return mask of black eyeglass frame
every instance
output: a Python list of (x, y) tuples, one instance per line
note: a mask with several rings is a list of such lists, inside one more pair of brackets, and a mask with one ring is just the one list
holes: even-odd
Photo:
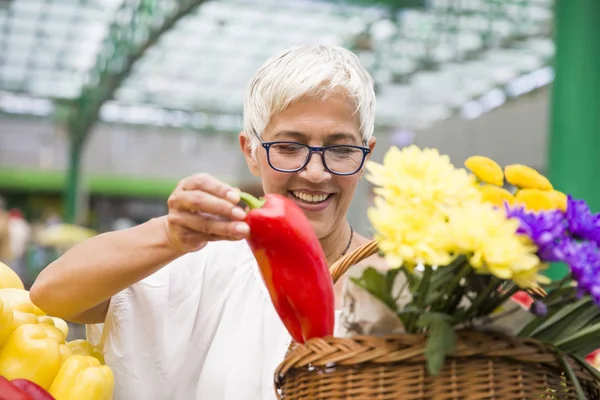
[[(268, 163), (271, 168), (279, 172), (290, 173), (294, 173), (300, 171), (306, 167), (312, 158), (313, 153), (320, 153), (322, 162), (324, 167), (329, 173), (340, 176), (350, 176), (359, 172), (363, 166), (367, 156), (371, 152), (370, 148), (366, 147), (351, 145), (334, 145), (322, 147), (311, 146), (301, 143), (290, 141), (285, 141), (263, 142), (259, 137), (262, 147), (266, 150)], [(270, 153), (270, 147), (276, 144), (290, 144), (302, 146), (308, 149), (309, 152), (304, 163), (298, 168), (290, 170), (280, 169), (273, 166), (271, 162)], [(327, 165), (325, 158), (325, 152), (329, 149), (340, 147), (349, 148), (347, 147), (358, 149), (362, 151), (362, 159), (359, 166), (354, 172), (348, 173), (340, 173), (332, 171)]]

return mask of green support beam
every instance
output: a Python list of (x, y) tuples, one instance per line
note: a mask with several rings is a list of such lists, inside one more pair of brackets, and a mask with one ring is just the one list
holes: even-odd
[(115, 18), (110, 27), (108, 36), (98, 54), (95, 66), (90, 73), (89, 85), (83, 88), (80, 96), (67, 106), (67, 128), (69, 135), (69, 150), (68, 183), (65, 192), (65, 221), (70, 222), (77, 222), (78, 213), (81, 163), (82, 152), (92, 127), (98, 119), (100, 110), (103, 104), (112, 98), (115, 92), (129, 74), (134, 64), (143, 56), (147, 49), (156, 44), (162, 34), (170, 30), (179, 20), (206, 1), (204, 0), (177, 0), (174, 7), (169, 7), (169, 3), (158, 0), (140, 0), (136, 1), (125, 1), (115, 14)]
[[(598, 76), (600, 69), (600, 0), (556, 0), (555, 11), (556, 49), (555, 70), (556, 74), (552, 92), (549, 149), (549, 175), (557, 189), (586, 200), (594, 212), (600, 211), (600, 186), (597, 181), (600, 170), (600, 80)], [(567, 270), (565, 265), (557, 265), (549, 268), (548, 275), (554, 279), (564, 276)]]

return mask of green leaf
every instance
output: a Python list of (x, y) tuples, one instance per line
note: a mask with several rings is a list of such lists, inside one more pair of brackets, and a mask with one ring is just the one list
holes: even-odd
[(437, 291), (439, 292), (429, 292), (425, 300), (425, 304), (431, 304), (439, 301), (443, 299), (444, 294), (445, 293)]
[(598, 337), (600, 337), (600, 323), (587, 327), (571, 335), (556, 341), (552, 342), (555, 346), (568, 353), (570, 353), (585, 356), (598, 347), (597, 342)]
[(429, 334), (427, 341), (425, 352), (427, 363), (428, 373), (432, 376), (437, 376), (445, 363), (446, 355), (454, 353), (456, 345), (456, 334), (452, 326), (448, 320), (449, 316), (438, 313), (423, 314), (420, 319), (421, 323), (427, 323)]
[(580, 363), (597, 381), (600, 381), (600, 371), (599, 371), (593, 366), (586, 361), (583, 357), (576, 355), (571, 355), (571, 357), (572, 357)]
[(463, 276), (469, 271), (468, 269), (461, 275), (460, 271), (465, 264), (467, 258), (463, 256), (459, 256), (449, 265), (437, 268), (432, 275), (431, 280), (431, 286), (433, 290), (438, 290), (454, 281), (457, 277), (459, 281), (462, 276)]
[(567, 305), (554, 314), (527, 336), (533, 338), (551, 341), (555, 338), (568, 326), (577, 315), (579, 308), (584, 307), (587, 303), (591, 302), (591, 298), (587, 297), (572, 304)]
[(451, 323), (453, 319), (453, 317), (447, 314), (438, 312), (425, 312), (420, 315), (418, 322), (417, 321), (418, 326), (428, 328), (440, 321)]
[(401, 270), (399, 269), (391, 269), (386, 272), (386, 278), (385, 276), (387, 290), (391, 293), (393, 292), (394, 285), (398, 274), (400, 274)]
[(459, 285), (454, 291), (445, 304), (440, 305), (445, 313), (452, 315), (455, 315), (458, 307), (462, 300), (465, 293), (465, 287)]
[(371, 267), (367, 267), (363, 272), (362, 276), (358, 278), (351, 277), (351, 281), (363, 288), (385, 304), (391, 309), (396, 312), (397, 310), (397, 306), (392, 293), (393, 281), (390, 283), (392, 276), (389, 272), (384, 274)]
[(564, 369), (567, 376), (573, 385), (577, 396), (578, 400), (587, 400), (580, 383), (577, 377), (569, 363), (565, 355), (561, 353), (562, 354), (557, 354), (558, 359), (562, 365)]
[(548, 308), (548, 312), (546, 316), (538, 316), (533, 319), (525, 326), (520, 331), (517, 336), (524, 337), (531, 337), (531, 334), (543, 324), (555, 315), (559, 311), (565, 307), (579, 300), (579, 299), (574, 296), (573, 297), (567, 296), (561, 296), (550, 301), (548, 297), (542, 299)]
[(597, 305), (592, 302), (589, 302), (586, 308), (577, 313), (574, 314), (570, 324), (560, 333), (560, 337), (566, 337), (578, 332), (587, 327), (591, 325), (592, 322), (600, 316), (600, 309)]

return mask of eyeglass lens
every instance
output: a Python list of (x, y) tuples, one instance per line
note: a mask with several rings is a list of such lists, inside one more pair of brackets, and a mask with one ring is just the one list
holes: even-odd
[[(309, 148), (300, 144), (288, 143), (274, 143), (269, 148), (270, 162), (274, 168), (286, 171), (290, 171), (297, 170), (303, 167), (309, 156), (310, 152)], [(364, 155), (363, 150), (350, 146), (340, 145), (327, 148), (324, 153), (325, 166), (334, 173), (349, 174), (358, 171), (362, 163)]]

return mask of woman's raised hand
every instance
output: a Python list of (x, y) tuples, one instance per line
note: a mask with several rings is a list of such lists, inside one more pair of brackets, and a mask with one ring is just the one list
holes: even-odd
[(240, 199), (238, 190), (205, 173), (200, 173), (188, 177), (181, 180), (168, 199), (168, 216), (165, 226), (167, 237), (174, 249), (185, 253), (197, 250), (205, 246), (207, 242), (221, 240), (241, 240), (249, 234), (249, 226), (243, 221), (247, 213), (238, 206)]

